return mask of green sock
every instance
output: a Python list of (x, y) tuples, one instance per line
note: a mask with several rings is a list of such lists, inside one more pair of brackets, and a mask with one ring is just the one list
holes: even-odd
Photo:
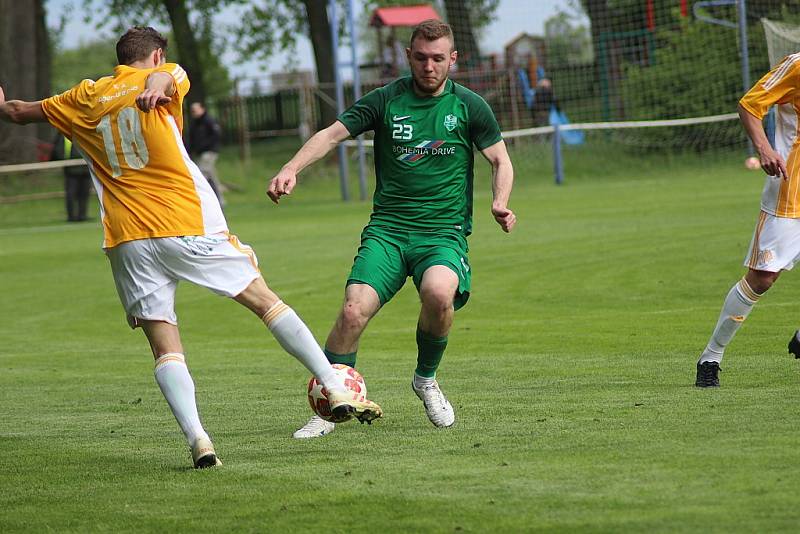
[(326, 348), (323, 351), (328, 360), (332, 364), (341, 364), (346, 365), (350, 367), (355, 368), (357, 352), (355, 352), (344, 354), (336, 354)]
[(447, 336), (441, 337), (436, 337), (428, 333), (423, 332), (418, 327), (416, 333), (416, 339), (418, 347), (418, 353), (417, 366), (415, 372), (418, 375), (425, 378), (434, 378), (440, 363), (448, 341)]

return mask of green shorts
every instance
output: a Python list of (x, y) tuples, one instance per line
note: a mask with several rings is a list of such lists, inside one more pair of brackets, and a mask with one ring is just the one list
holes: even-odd
[(454, 230), (441, 230), (426, 232), (400, 230), (367, 225), (362, 233), (360, 246), (346, 284), (362, 283), (371, 286), (378, 294), (381, 306), (390, 300), (402, 287), (408, 277), (412, 275), (415, 286), (419, 289), (423, 274), (430, 266), (440, 265), (448, 267), (459, 276), (459, 284), (454, 300), (454, 308), (457, 310), (465, 305), (469, 297), (471, 277), (471, 271), (468, 260), (468, 248), (465, 236)]

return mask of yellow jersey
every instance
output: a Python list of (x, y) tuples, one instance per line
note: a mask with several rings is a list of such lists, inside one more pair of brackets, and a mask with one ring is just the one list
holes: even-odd
[[(182, 140), (183, 117), (182, 110), (183, 100), (189, 89), (190, 83), (184, 70), (178, 64), (168, 63), (152, 69), (140, 69), (122, 65), (116, 67), (113, 75), (93, 81), (85, 80), (66, 92), (42, 101), (42, 107), (49, 122), (73, 142), (87, 163), (98, 195), (104, 234), (103, 248), (110, 248), (127, 241), (147, 238), (210, 234), (227, 231), (227, 225), (218, 201), (207, 181), (188, 155)], [(172, 75), (175, 90), (170, 103), (145, 113), (136, 107), (135, 99), (144, 90), (147, 77), (154, 72), (164, 72)]]
[(761, 210), (778, 217), (800, 218), (800, 152), (798, 148), (798, 114), (800, 114), (800, 53), (788, 56), (745, 94), (740, 101), (741, 106), (754, 116), (762, 119), (774, 104), (776, 109), (775, 149), (785, 161), (789, 179), (785, 180), (778, 176), (768, 176), (762, 193)]

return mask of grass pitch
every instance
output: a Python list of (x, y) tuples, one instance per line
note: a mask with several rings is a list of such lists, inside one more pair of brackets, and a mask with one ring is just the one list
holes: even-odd
[[(445, 432), (431, 427), (409, 385), (415, 362), (414, 333), (418, 303), (411, 283), (373, 321), (363, 339), (358, 361), (372, 397), (383, 405), (387, 416), (370, 427), (348, 422), (325, 439), (293, 441), (290, 433), (311, 414), (303, 393), (308, 373), (282, 351), (256, 318), (234, 303), (187, 284), (179, 290), (178, 307), (187, 358), (196, 383), (201, 414), (225, 464), (220, 470), (193, 471), (182, 436), (152, 378), (152, 361), (143, 334), (128, 330), (100, 244), (99, 224), (62, 225), (59, 199), (0, 206), (0, 531), (516, 532), (523, 531), (797, 531), (800, 458), (797, 448), (798, 362), (786, 355), (786, 342), (798, 326), (796, 297), (800, 280), (789, 272), (758, 305), (725, 356), (719, 391), (694, 389), (694, 362), (712, 329), (725, 294), (742, 273), (741, 263), (756, 219), (762, 175), (743, 170), (741, 155), (723, 158), (592, 158), (582, 148), (567, 153), (567, 183), (553, 186), (545, 149), (521, 144), (513, 150), (518, 177), (512, 201), (520, 222), (513, 235), (503, 235), (489, 216), (488, 167), (480, 162), (471, 261), (474, 271), (472, 300), (458, 315), (438, 378), (456, 408), (457, 425)], [(284, 145), (267, 145), (248, 168), (225, 160), (222, 173), (242, 189), (229, 195), (230, 228), (257, 250), (266, 279), (323, 340), (340, 305), (344, 281), (369, 211), (368, 203), (340, 203), (333, 169), (320, 168), (277, 208), (262, 195), (266, 181), (289, 152)]]

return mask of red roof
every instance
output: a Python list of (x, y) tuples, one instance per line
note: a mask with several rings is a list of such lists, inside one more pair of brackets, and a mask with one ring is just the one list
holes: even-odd
[(425, 20), (432, 19), (441, 20), (438, 14), (430, 4), (423, 5), (376, 8), (370, 20), (370, 26), (400, 26), (413, 27)]

